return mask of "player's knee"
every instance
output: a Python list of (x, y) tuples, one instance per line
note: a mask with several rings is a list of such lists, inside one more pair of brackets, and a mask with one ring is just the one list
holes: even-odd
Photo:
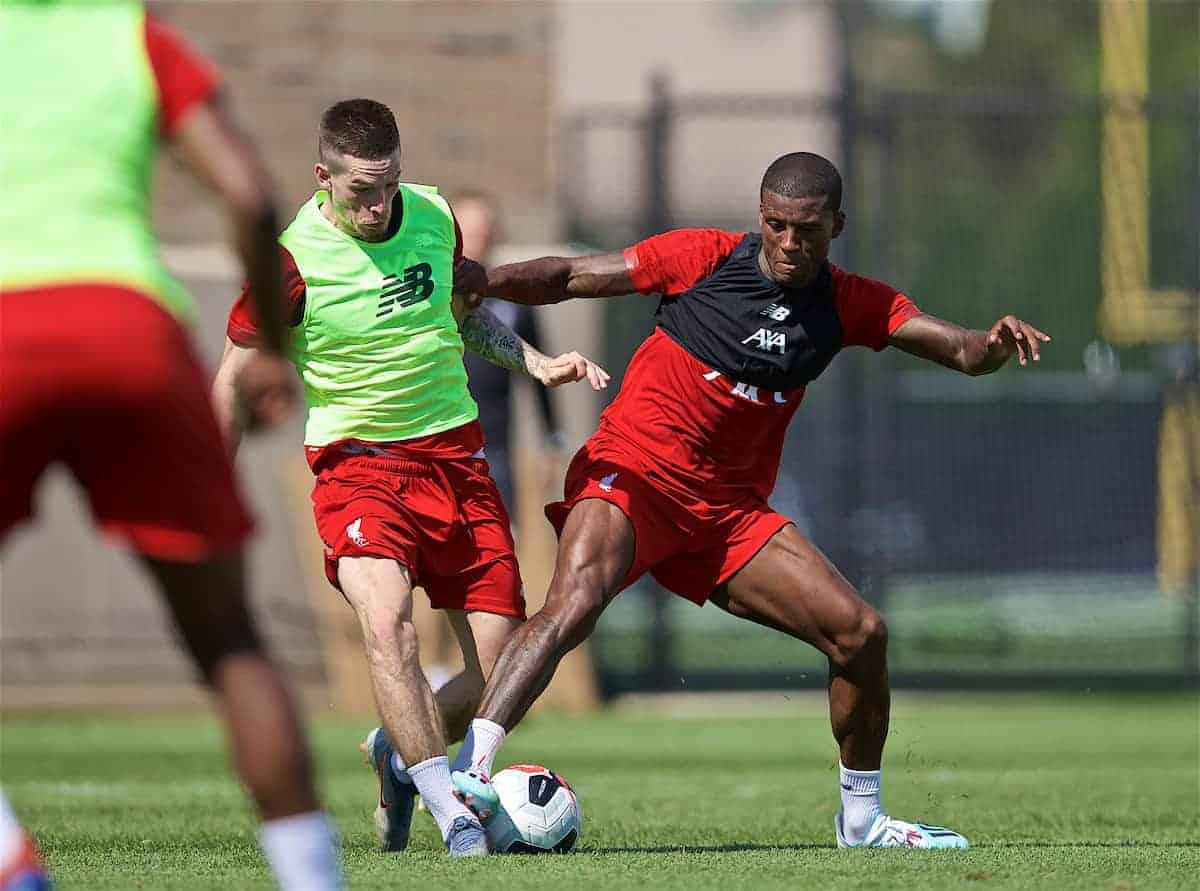
[(157, 581), (185, 645), (204, 682), (211, 686), (230, 658), (248, 654), (261, 654), (264, 647), (245, 596), (241, 554), (234, 554), (198, 563), (192, 563), (144, 558), (145, 565)]
[(866, 608), (860, 616), (858, 632), (857, 636), (860, 642), (860, 652), (878, 653), (886, 650), (888, 635), (888, 629), (885, 621), (880, 613), (872, 608)]
[(187, 644), (204, 683), (211, 686), (215, 684), (222, 667), (232, 658), (249, 654), (264, 654), (262, 642), (253, 624), (247, 621), (235, 623), (223, 629), (212, 628), (208, 633), (200, 635), (193, 634), (187, 638)]
[(362, 621), (365, 647), (372, 661), (389, 660), (398, 660), (402, 662), (417, 659), (417, 633), (412, 621), (391, 610), (375, 610), (366, 614)]
[(548, 615), (553, 626), (557, 647), (561, 652), (573, 649), (590, 636), (603, 609), (603, 594), (582, 584), (574, 584), (558, 589), (548, 601), (542, 612)]
[(417, 663), (419, 658), (419, 644), (417, 631), (413, 621), (405, 620), (398, 623), (396, 627), (395, 638), (396, 654), (403, 663)]
[(886, 652), (888, 633), (886, 622), (878, 611), (865, 605), (859, 612), (853, 627), (848, 631), (836, 636), (834, 651), (829, 658), (838, 666), (844, 668), (866, 659), (878, 658)]
[(603, 600), (601, 596), (588, 592), (578, 592), (576, 596), (570, 599), (563, 613), (563, 620), (560, 627), (560, 643), (563, 650), (571, 650), (578, 646), (592, 634), (603, 609)]

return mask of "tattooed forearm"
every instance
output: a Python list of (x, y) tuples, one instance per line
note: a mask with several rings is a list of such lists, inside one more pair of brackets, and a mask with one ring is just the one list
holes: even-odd
[(539, 360), (544, 357), (485, 308), (480, 307), (464, 319), (460, 329), (465, 347), (495, 365), (514, 371), (532, 376)]

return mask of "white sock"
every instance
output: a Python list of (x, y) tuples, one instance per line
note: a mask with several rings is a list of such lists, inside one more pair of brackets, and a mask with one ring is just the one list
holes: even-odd
[(408, 773), (419, 792), (427, 810), (435, 820), (445, 840), (453, 820), (461, 816), (473, 816), (469, 810), (453, 795), (448, 757), (443, 755), (428, 759), (408, 768)]
[(392, 771), (396, 779), (403, 783), (412, 784), (413, 781), (407, 770), (406, 766), (398, 752), (393, 752), (390, 763)]
[(18, 855), (22, 849), (24, 838), (24, 833), (5, 796), (0, 792), (0, 870), (4, 867)]
[(875, 819), (881, 812), (881, 770), (857, 771), (848, 769), (839, 764), (840, 772), (839, 782), (841, 793), (843, 834), (848, 842), (857, 843), (865, 837)]
[(326, 813), (315, 811), (265, 822), (261, 827), (259, 835), (261, 847), (281, 888), (285, 891), (339, 891), (344, 888), (336, 838), (333, 826)]
[(501, 725), (486, 719), (476, 718), (471, 723), (461, 747), (455, 758), (454, 770), (465, 770), (472, 769), (479, 770), (490, 777), (495, 757), (504, 741), (506, 732)]

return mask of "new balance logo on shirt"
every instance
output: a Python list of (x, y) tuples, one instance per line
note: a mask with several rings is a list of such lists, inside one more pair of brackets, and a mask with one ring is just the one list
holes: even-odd
[(431, 296), (435, 288), (430, 264), (423, 262), (405, 269), (402, 277), (390, 275), (384, 277), (380, 295), (380, 300), (376, 318), (381, 317), (390, 313), (397, 307), (406, 307), (427, 299)]

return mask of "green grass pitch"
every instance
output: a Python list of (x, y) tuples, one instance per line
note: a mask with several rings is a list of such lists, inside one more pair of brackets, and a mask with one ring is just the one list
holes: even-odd
[[(885, 766), (885, 805), (894, 815), (952, 826), (966, 833), (975, 846), (968, 852), (840, 851), (833, 846), (832, 818), (837, 804), (836, 757), (819, 700), (779, 695), (777, 707), (760, 713), (672, 719), (650, 714), (608, 713), (580, 720), (538, 715), (512, 736), (500, 762), (533, 761), (553, 766), (573, 783), (585, 812), (584, 836), (578, 853), (561, 857), (507, 857), (452, 863), (442, 852), (431, 819), (419, 811), (410, 852), (388, 855), (377, 853), (370, 818), (376, 788), (355, 747), (368, 725), (321, 721), (312, 726), (324, 795), (341, 827), (350, 888), (521, 888), (822, 889), (1102, 889), (1108, 891), (1196, 888), (1200, 874), (1200, 714), (1195, 697), (1025, 696), (897, 696)], [(0, 728), (0, 775), (16, 809), (40, 838), (61, 889), (252, 889), (272, 887), (255, 844), (253, 817), (228, 773), (220, 733), (207, 718), (6, 716)]]

